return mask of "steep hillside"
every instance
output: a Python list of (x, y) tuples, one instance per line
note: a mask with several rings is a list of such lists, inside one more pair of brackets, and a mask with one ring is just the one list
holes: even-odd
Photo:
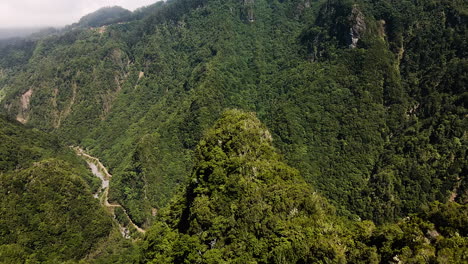
[(120, 202), (139, 226), (149, 226), (153, 220), (152, 212), (165, 206), (178, 187), (189, 178), (194, 158), (194, 149), (204, 131), (212, 126), (226, 108), (237, 108), (254, 112), (271, 130), (274, 144), (285, 157), (286, 161), (300, 171), (303, 178), (334, 204), (340, 214), (352, 219), (372, 219), (380, 223), (396, 220), (436, 200), (443, 202), (451, 199), (464, 204), (467, 200), (467, 126), (466, 55), (467, 11), (466, 0), (444, 1), (287, 0), (218, 1), (214, 0), (171, 0), (136, 12), (126, 23), (110, 25), (104, 28), (82, 28), (45, 38), (21, 48), (3, 47), (0, 51), (13, 50), (15, 55), (0, 59), (0, 96), (2, 111), (21, 122), (58, 135), (69, 144), (80, 144), (105, 161), (114, 176), (109, 197)]
[(195, 162), (190, 182), (186, 189), (161, 217), (165, 221), (157, 222), (151, 231), (144, 246), (146, 258), (154, 263), (254, 263), (314, 263), (318, 261), (345, 262), (345, 231), (331, 215), (334, 210), (300, 178), (298, 171), (283, 163), (273, 147), (271, 134), (252, 113), (230, 110), (225, 113), (206, 134), (201, 140), (195, 151)]
[(88, 186), (80, 177), (73, 173), (73, 168), (69, 165), (59, 161), (51, 159), (35, 163), (31, 168), (4, 174), (0, 174), (0, 183), (2, 192), (0, 194), (0, 228), (1, 232), (0, 249), (0, 261), (7, 263), (41, 262), (54, 263), (74, 259), (78, 260), (89, 254), (100, 240), (107, 237), (112, 227), (112, 221), (93, 198)]
[(93, 196), (101, 185), (98, 179), (92, 175), (85, 161), (77, 156), (72, 150), (62, 145), (57, 138), (34, 129), (27, 128), (15, 121), (9, 121), (0, 115), (0, 263), (77, 263), (81, 260), (91, 263), (133, 263), (137, 258), (133, 244), (123, 238), (111, 216)]
[(81, 159), (77, 158), (73, 151), (63, 146), (60, 142), (57, 137), (49, 135), (36, 129), (27, 128), (16, 121), (9, 120), (0, 115), (0, 142), (3, 142), (0, 146), (0, 173), (9, 173), (30, 168), (37, 162), (50, 159), (60, 160), (69, 164), (69, 169), (72, 168), (74, 173), (78, 175), (88, 183), (91, 192), (97, 190), (100, 184), (98, 180), (92, 176), (85, 164)]
[(338, 218), (329, 204), (306, 184), (297, 171), (284, 163), (272, 145), (271, 134), (255, 115), (237, 110), (229, 110), (205, 133), (195, 151), (195, 162), (189, 184), (159, 216), (142, 245), (145, 263), (461, 263), (467, 259), (467, 240), (468, 208), (454, 203), (444, 205), (435, 203), (421, 215), (413, 215), (396, 224), (382, 226), (378, 228), (370, 221), (349, 221)]
[(20, 124), (11, 123), (0, 116), (0, 194), (0, 263), (45, 262), (49, 263), (84, 258), (95, 247), (98, 241), (108, 236), (112, 228), (112, 222), (93, 197), (91, 192), (97, 190), (97, 182), (90, 174), (82, 161), (75, 156), (72, 151), (64, 149), (55, 138), (38, 131), (23, 128)]

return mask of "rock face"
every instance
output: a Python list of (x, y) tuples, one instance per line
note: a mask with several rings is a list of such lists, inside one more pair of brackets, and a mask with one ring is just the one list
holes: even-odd
[(28, 114), (30, 103), (31, 97), (33, 93), (33, 91), (34, 90), (30, 89), (22, 95), (20, 99), (21, 107), (18, 114), (16, 120), (24, 124), (27, 123), (28, 119)]
[(352, 26), (351, 25), (350, 32), (349, 47), (352, 48), (356, 48), (359, 40), (363, 35), (365, 32), (367, 28), (365, 21), (364, 15), (363, 14), (356, 5), (354, 5), (352, 11), (352, 12), (349, 18)]
[(247, 21), (251, 22), (251, 23), (255, 21), (254, 8), (255, 0), (242, 0), (244, 10), (243, 11), (243, 16)]
[(300, 2), (297, 6), (297, 10), (298, 14), (302, 14), (306, 9), (311, 8), (311, 0), (304, 0)]
[[(352, 5), (346, 1), (334, 0), (329, 0), (324, 2), (319, 11), (313, 26), (303, 32), (301, 36), (301, 42), (307, 46), (310, 56), (311, 61), (316, 61), (331, 55), (329, 45), (336, 45), (337, 48), (349, 48), (353, 49), (358, 47), (358, 42), (361, 41), (368, 30), (368, 26), (366, 22), (366, 18), (360, 7), (356, 4)], [(382, 27), (382, 36), (384, 39), (385, 29), (384, 24)], [(300, 2), (306, 4), (314, 3), (309, 1)]]

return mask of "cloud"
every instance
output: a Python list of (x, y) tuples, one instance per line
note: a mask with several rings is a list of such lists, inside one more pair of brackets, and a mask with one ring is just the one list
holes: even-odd
[(121, 6), (130, 10), (134, 10), (139, 7), (151, 4), (159, 0), (0, 0), (0, 28), (23, 27), (61, 26), (77, 22), (83, 16), (105, 6), (112, 6), (116, 5)]

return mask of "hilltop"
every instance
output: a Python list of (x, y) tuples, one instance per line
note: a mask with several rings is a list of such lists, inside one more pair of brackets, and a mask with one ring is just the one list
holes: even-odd
[[(349, 234), (336, 234), (364, 244), (382, 259), (394, 262), (395, 255), (411, 257), (423, 248), (436, 245), (438, 235), (428, 236), (435, 228), (443, 237), (458, 240), (452, 244), (462, 251), (465, 234), (460, 233), (460, 221), (453, 220), (448, 228), (440, 223), (440, 211), (454, 212), (454, 219), (460, 219), (468, 200), (467, 71), (467, 33), (468, 17), (466, 1), (312, 0), (172, 0), (154, 4), (131, 13), (118, 7), (100, 10), (83, 18), (79, 23), (56, 34), (0, 45), (0, 111), (11, 119), (61, 139), (63, 145), (82, 146), (106, 165), (113, 178), (109, 190), (109, 202), (121, 204), (135, 224), (144, 229), (164, 225), (183, 244), (199, 239), (203, 250), (210, 246), (195, 231), (194, 217), (183, 220), (154, 213), (167, 211), (180, 196), (189, 195), (191, 204), (178, 205), (189, 214), (198, 196), (189, 190), (196, 187), (192, 181), (201, 177), (194, 169), (200, 167), (200, 148), (223, 118), (228, 108), (252, 114), (268, 129), (274, 154), (266, 163), (280, 162), (292, 170), (305, 194), (317, 193), (335, 212), (326, 214), (336, 226), (372, 221), (376, 227), (363, 241)], [(414, 238), (423, 244), (410, 244), (409, 226), (420, 228)], [(213, 217), (226, 214), (231, 209), (214, 207)], [(168, 251), (163, 251), (161, 257), (188, 259)], [(333, 247), (337, 262), (345, 253), (338, 247)], [(428, 248), (427, 258), (437, 259), (439, 253)], [(187, 225), (187, 230), (173, 224), (180, 221)], [(217, 242), (224, 239), (224, 234), (216, 234)], [(227, 201), (233, 197), (219, 196)], [(203, 200), (212, 197), (205, 193)], [(250, 235), (252, 230), (243, 230)]]

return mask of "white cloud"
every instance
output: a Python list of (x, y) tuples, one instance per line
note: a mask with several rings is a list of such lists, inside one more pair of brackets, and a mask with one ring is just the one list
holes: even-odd
[(23, 27), (59, 26), (62, 26), (76, 22), (83, 16), (105, 6), (111, 6), (118, 5), (133, 11), (136, 8), (149, 5), (159, 0), (0, 0), (0, 28)]

